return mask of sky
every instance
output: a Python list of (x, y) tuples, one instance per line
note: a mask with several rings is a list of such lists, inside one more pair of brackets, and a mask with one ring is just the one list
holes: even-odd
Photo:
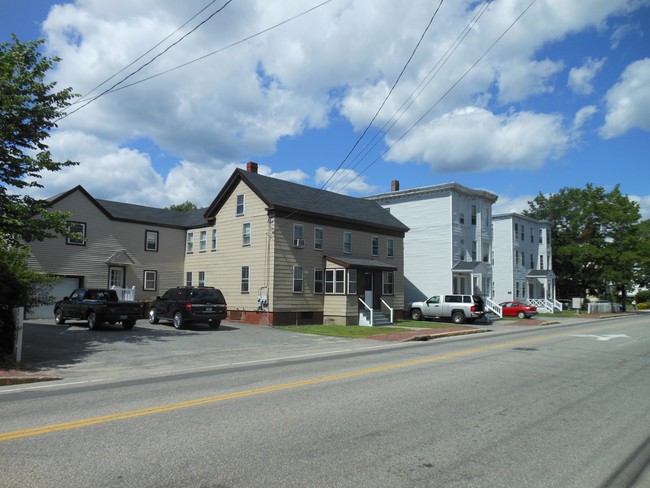
[(650, 217), (650, 0), (496, 0), (489, 2), (454, 0), (110, 0), (0, 0), (0, 42), (10, 42), (12, 32), (23, 42), (43, 38), (43, 54), (62, 58), (49, 73), (49, 80), (80, 95), (47, 141), (54, 160), (74, 160), (81, 164), (42, 176), (43, 188), (29, 190), (32, 197), (47, 198), (81, 185), (96, 198), (160, 207), (191, 201), (200, 207), (209, 205), (235, 168), (257, 161), (260, 173), (306, 185), (361, 197), (390, 191), (392, 180), (399, 180), (401, 190), (454, 182), (499, 196), (492, 213), (522, 212), (536, 195), (557, 193), (563, 188), (585, 188), (588, 183), (611, 191), (615, 186), (639, 204), (644, 220)]

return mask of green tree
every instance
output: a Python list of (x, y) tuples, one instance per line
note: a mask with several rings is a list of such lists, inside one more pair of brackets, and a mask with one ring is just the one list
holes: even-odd
[(19, 194), (27, 188), (42, 187), (39, 181), (42, 171), (59, 171), (62, 167), (78, 164), (72, 161), (58, 162), (53, 161), (46, 142), (50, 132), (55, 127), (74, 97), (71, 88), (55, 91), (56, 82), (45, 82), (46, 74), (59, 59), (45, 57), (38, 51), (43, 40), (22, 43), (13, 35), (13, 43), (0, 43), (0, 183), (0, 237), (5, 245), (17, 245), (25, 241), (42, 240), (60, 234), (67, 235), (66, 213), (48, 210), (48, 201)]
[(197, 206), (193, 203), (189, 201), (185, 202), (181, 204), (171, 205), (166, 209), (181, 212), (187, 212), (192, 211), (197, 209)]
[(641, 259), (641, 247), (638, 233), (640, 216), (639, 205), (621, 193), (618, 185), (609, 193), (603, 188), (587, 184), (585, 189), (563, 188), (558, 193), (547, 196), (540, 193), (530, 204), (524, 214), (535, 218), (549, 221), (551, 225), (553, 252), (553, 269), (557, 277), (558, 292), (566, 296), (585, 296), (587, 292), (596, 295), (603, 295), (618, 291), (625, 297), (626, 291), (639, 281), (638, 266)]

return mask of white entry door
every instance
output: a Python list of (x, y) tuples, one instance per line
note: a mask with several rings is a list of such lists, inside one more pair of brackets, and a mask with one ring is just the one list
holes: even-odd
[(373, 298), (374, 300), (373, 291), (373, 273), (364, 273), (364, 301), (369, 307), (373, 308)]

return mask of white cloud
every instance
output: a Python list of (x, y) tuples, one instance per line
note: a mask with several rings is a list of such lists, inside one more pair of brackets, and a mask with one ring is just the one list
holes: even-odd
[(472, 107), (457, 110), (418, 128), (393, 146), (387, 155), (387, 159), (402, 163), (413, 160), (427, 162), (434, 171), (448, 172), (455, 171), (466, 171), (473, 172), (497, 169), (532, 169), (540, 167), (549, 158), (555, 157), (564, 151), (569, 141), (562, 127), (562, 120), (559, 116), (524, 112), (502, 115), (496, 115), (484, 109)]
[(589, 57), (582, 66), (577, 68), (572, 68), (569, 73), (568, 86), (576, 93), (582, 95), (590, 95), (594, 90), (593, 85), (593, 81), (595, 77), (602, 68), (605, 62), (605, 59), (596, 60)]
[[(57, 139), (94, 147), (74, 153), (83, 167), (62, 171), (56, 187), (47, 188), (48, 196), (79, 183), (91, 185), (97, 175), (86, 167), (117, 168), (105, 183), (94, 186), (101, 197), (164, 206), (186, 200), (208, 204), (234, 167), (241, 167), (248, 154), (260, 159), (275, 152), (279, 140), (297, 138), (309, 129), (327, 128), (332, 120), (347, 122), (360, 131), (372, 119), (414, 48), (435, 6), (425, 0), (407, 2), (337, 0), (282, 26), (185, 67), (103, 97), (60, 122)], [(570, 138), (561, 127), (573, 114), (542, 113), (545, 108), (534, 105), (536, 97), (557, 92), (557, 79), (566, 62), (560, 57), (539, 59), (539, 50), (587, 29), (605, 29), (608, 19), (639, 7), (637, 0), (595, 0), (588, 2), (537, 1), (478, 64), (473, 65), (530, 4), (524, 0), (495, 0), (458, 45), (453, 44), (484, 2), (446, 2), (374, 126), (381, 128), (413, 93), (421, 93), (384, 140), (390, 145), (424, 114), (423, 121), (390, 151), (390, 158), (401, 162), (416, 160), (442, 171), (536, 168), (565, 151)], [(114, 0), (78, 0), (74, 3), (53, 7), (44, 25), (48, 54), (63, 58), (52, 74), (59, 87), (71, 86), (82, 95), (127, 65), (205, 6), (205, 0)], [(238, 0), (130, 79), (127, 84), (171, 69), (258, 33), (317, 4), (300, 1)], [(608, 97), (608, 120), (604, 133), (608, 138), (627, 128), (618, 118), (622, 98), (613, 88)], [(147, 139), (177, 163), (169, 170), (159, 167), (156, 154), (132, 142)], [(346, 173), (345, 191), (370, 193), (368, 179), (353, 172)], [(281, 177), (303, 183), (314, 169), (312, 165), (305, 172), (282, 167)], [(573, 74), (574, 87), (590, 87), (596, 70)], [(586, 108), (575, 114), (574, 127), (579, 129), (594, 112)], [(154, 52), (160, 52), (198, 23), (197, 19)], [(109, 82), (105, 89), (141, 65), (140, 61)], [(341, 149), (344, 154), (348, 143), (333, 140)], [(632, 126), (645, 126), (632, 116)]]
[(621, 135), (633, 128), (639, 128), (646, 131), (650, 131), (650, 90), (650, 58), (645, 58), (629, 65), (622, 74), (620, 81), (609, 90), (606, 96), (607, 111), (605, 125), (600, 129), (601, 136), (607, 139)]
[(588, 105), (580, 109), (575, 115), (574, 120), (573, 127), (577, 130), (583, 127), (587, 120), (589, 120), (598, 110), (596, 106), (592, 105)]
[(516, 213), (522, 214), (524, 210), (529, 210), (529, 202), (533, 201), (536, 195), (522, 195), (514, 197), (507, 195), (499, 195), (497, 202), (493, 205), (492, 210), (493, 215), (501, 214)]
[(640, 207), (641, 220), (645, 220), (650, 219), (650, 195), (642, 196), (628, 195), (629, 199), (638, 203)]
[(315, 180), (318, 186), (322, 187), (326, 190), (344, 194), (354, 193), (361, 194), (370, 194), (378, 191), (377, 187), (367, 184), (364, 177), (360, 176), (357, 172), (349, 169), (343, 169), (336, 171), (328, 169), (320, 166), (316, 171)]

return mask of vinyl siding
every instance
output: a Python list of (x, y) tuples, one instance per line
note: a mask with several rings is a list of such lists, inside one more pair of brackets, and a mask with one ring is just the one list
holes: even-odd
[[(268, 220), (265, 205), (250, 189), (245, 183), (241, 182), (226, 200), (216, 217), (214, 226), (192, 229), (195, 240), (193, 253), (185, 255), (185, 273), (192, 271), (196, 286), (199, 271), (206, 272), (206, 285), (217, 287), (223, 292), (230, 310), (255, 310), (257, 306), (258, 291), (273, 280), (272, 269), (268, 264), (273, 260), (273, 249), (268, 244)], [(250, 271), (249, 293), (241, 293), (241, 266), (248, 266)], [(244, 223), (251, 223), (251, 246), (242, 246), (242, 228)], [(199, 236), (201, 230), (207, 230), (207, 251), (199, 252)], [(236, 216), (237, 195), (245, 195), (244, 215)], [(217, 251), (211, 251), (211, 237), (213, 228), (217, 228)]]
[[(80, 192), (74, 192), (54, 205), (53, 209), (67, 211), (72, 214), (69, 220), (86, 223), (86, 246), (68, 245), (63, 237), (30, 243), (31, 253), (29, 265), (37, 270), (61, 276), (81, 276), (85, 287), (108, 287), (108, 266), (105, 262), (116, 252), (126, 250), (133, 261), (125, 266), (125, 287), (135, 286), (136, 299), (151, 299), (168, 287), (176, 286), (183, 270), (182, 257), (184, 230), (149, 225), (114, 221), (110, 219)], [(157, 271), (158, 286), (157, 290), (143, 291), (143, 270)], [(145, 251), (145, 230), (157, 231), (159, 236), (158, 252)]]
[(493, 286), (494, 300), (498, 303), (514, 299), (514, 262), (513, 227), (511, 219), (494, 219), (493, 224), (494, 235), (493, 244), (494, 253), (493, 274)]

